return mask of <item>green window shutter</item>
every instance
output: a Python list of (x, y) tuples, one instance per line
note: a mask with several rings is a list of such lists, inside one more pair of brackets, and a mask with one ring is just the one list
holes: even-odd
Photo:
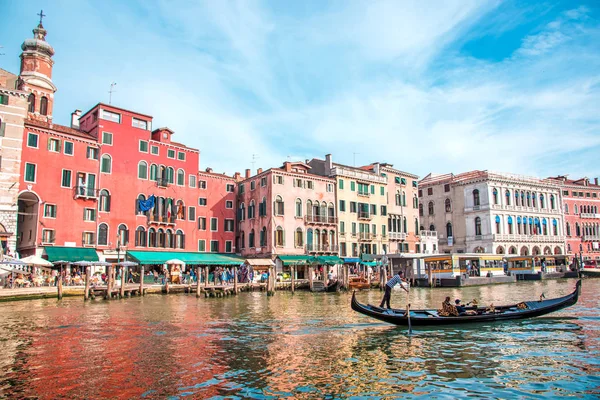
[(355, 186), (355, 182), (353, 181), (350, 182), (350, 187), (351, 191), (355, 191), (356, 187)]
[(356, 234), (356, 223), (354, 222), (352, 222), (352, 234)]
[(395, 177), (395, 182), (396, 184), (400, 184), (401, 182), (400, 177)]
[(375, 194), (375, 186), (373, 185), (371, 185), (371, 194)]
[(407, 181), (406, 178), (401, 178), (401, 183), (402, 185), (406, 185)]
[(25, 180), (29, 182), (35, 182), (35, 165), (31, 164), (26, 164), (25, 173)]
[(0, 137), (4, 137), (5, 135), (5, 130), (6, 124), (7, 123), (4, 122), (0, 123)]
[(385, 189), (382, 185), (380, 188), (380, 195), (383, 195), (381, 196), (385, 195)]
[(383, 236), (387, 235), (386, 234), (386, 225), (382, 225), (382, 231), (381, 231)]
[(340, 221), (340, 233), (344, 233), (345, 231), (345, 223), (344, 221)]
[(339, 189), (344, 189), (344, 183), (343, 179), (339, 179)]

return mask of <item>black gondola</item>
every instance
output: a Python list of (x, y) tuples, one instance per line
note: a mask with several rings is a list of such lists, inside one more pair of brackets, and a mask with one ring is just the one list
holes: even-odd
[(336, 292), (340, 290), (341, 286), (341, 282), (337, 280), (336, 280), (327, 285), (326, 288), (326, 292)]
[[(581, 291), (581, 280), (579, 280), (574, 291), (568, 295), (553, 299), (525, 302), (513, 305), (503, 306), (497, 306), (494, 310), (490, 310), (485, 307), (471, 308), (471, 315), (445, 316), (438, 315), (438, 310), (410, 310), (410, 323), (414, 326), (430, 326), (469, 323), (487, 322), (529, 318), (544, 315), (576, 304)], [(396, 309), (386, 309), (371, 305), (365, 305), (358, 302), (354, 291), (351, 305), (353, 310), (382, 321), (398, 325), (409, 326), (409, 320), (406, 315), (406, 310)]]

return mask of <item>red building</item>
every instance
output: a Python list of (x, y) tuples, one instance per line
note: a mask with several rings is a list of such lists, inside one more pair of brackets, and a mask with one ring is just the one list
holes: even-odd
[(564, 204), (564, 213), (567, 253), (576, 255), (578, 259), (583, 260), (585, 264), (594, 265), (600, 260), (600, 215), (599, 211), (600, 205), (600, 186), (598, 182), (598, 178), (594, 178), (594, 183), (590, 183), (589, 178), (583, 178), (576, 180), (569, 179), (565, 176), (550, 177), (561, 185), (562, 197)]
[(28, 114), (23, 135), (20, 187), (17, 250), (22, 257), (35, 253), (42, 255), (46, 246), (78, 247), (95, 249), (100, 259), (113, 261), (124, 256), (124, 250), (153, 250), (217, 252), (235, 252), (235, 179), (211, 171), (199, 172), (199, 151), (172, 140), (174, 132), (167, 127), (152, 129), (153, 117), (100, 102), (84, 114), (77, 110), (72, 114), (70, 127), (51, 123), (55, 88), (51, 80), (54, 50), (45, 40), (46, 33), (41, 24), (34, 31), (35, 37), (24, 42), (18, 89), (31, 93)]

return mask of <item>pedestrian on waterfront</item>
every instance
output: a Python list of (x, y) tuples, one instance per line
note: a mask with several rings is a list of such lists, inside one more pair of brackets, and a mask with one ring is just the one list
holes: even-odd
[(408, 293), (408, 285), (402, 275), (403, 275), (402, 271), (398, 271), (385, 285), (385, 292), (379, 308), (383, 308), (385, 304), (389, 310), (391, 308), (390, 303), (391, 296), (391, 292), (394, 286), (401, 283), (401, 287)]

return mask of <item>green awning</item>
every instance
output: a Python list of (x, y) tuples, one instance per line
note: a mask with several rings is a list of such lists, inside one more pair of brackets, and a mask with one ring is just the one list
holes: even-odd
[(361, 265), (370, 266), (372, 267), (377, 266), (377, 262), (375, 261), (370, 262), (364, 261), (360, 263)]
[(59, 261), (75, 262), (80, 261), (99, 261), (99, 259), (96, 250), (93, 248), (71, 247), (53, 246), (48, 246), (44, 248), (50, 262)]
[(314, 261), (314, 257), (303, 255), (281, 255), (277, 257), (282, 261), (284, 265), (288, 266), (289, 265), (297, 265), (310, 264)]
[(318, 263), (333, 266), (331, 265), (343, 264), (344, 262), (342, 259), (337, 256), (319, 256), (318, 255), (317, 260)]
[(128, 251), (127, 254), (128, 259), (135, 261), (142, 265), (163, 264), (167, 261), (173, 259), (177, 259), (182, 261), (189, 265), (211, 265), (234, 266), (238, 266), (244, 262), (244, 259), (233, 254), (213, 253), (191, 252), (154, 251)]

